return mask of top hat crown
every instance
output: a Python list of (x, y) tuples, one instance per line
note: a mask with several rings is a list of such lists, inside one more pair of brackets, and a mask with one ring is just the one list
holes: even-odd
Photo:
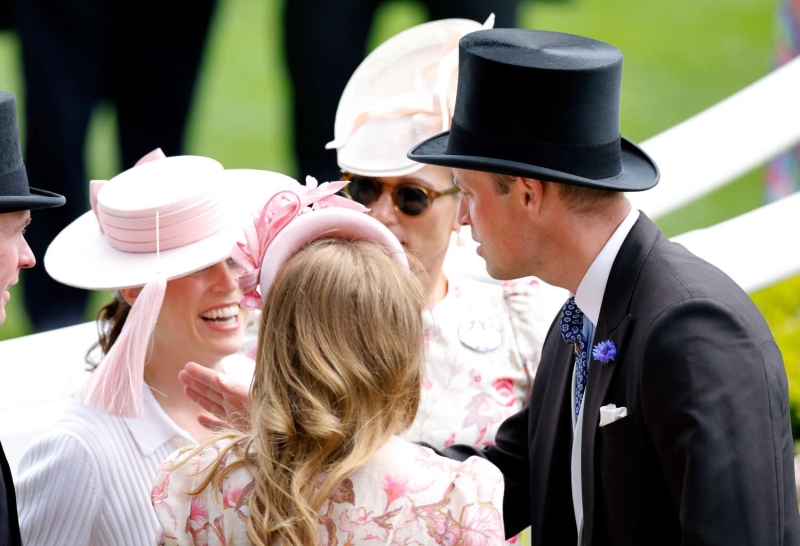
[(460, 40), (459, 80), (454, 116), (450, 130), (425, 141), (409, 151), (409, 158), (423, 163), (527, 177), (593, 188), (620, 191), (638, 191), (651, 188), (659, 181), (658, 167), (640, 148), (620, 134), (619, 122), (622, 54), (617, 48), (600, 41), (562, 33), (517, 29), (494, 29), (471, 33)]
[(63, 205), (66, 201), (63, 196), (50, 192), (29, 187), (25, 166), (23, 162), (19, 139), (16, 110), (16, 97), (11, 93), (0, 91), (0, 213), (56, 207)]

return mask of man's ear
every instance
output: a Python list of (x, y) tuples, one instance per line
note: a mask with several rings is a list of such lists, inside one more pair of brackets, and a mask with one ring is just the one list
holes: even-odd
[(140, 293), (143, 287), (136, 287), (132, 288), (127, 288), (119, 290), (120, 293), (123, 298), (129, 305), (133, 305), (133, 304)]
[(518, 177), (515, 184), (515, 189), (518, 190), (518, 196), (522, 205), (525, 209), (527, 214), (530, 218), (534, 218), (538, 216), (541, 208), (544, 195), (544, 183), (537, 179)]

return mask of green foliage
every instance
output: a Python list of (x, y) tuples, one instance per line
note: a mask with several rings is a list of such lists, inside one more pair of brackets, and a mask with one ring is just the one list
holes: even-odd
[(787, 281), (771, 287), (752, 295), (754, 301), (766, 318), (783, 356), (789, 384), (789, 392), (793, 434), (796, 439), (800, 439), (800, 277), (796, 277)]

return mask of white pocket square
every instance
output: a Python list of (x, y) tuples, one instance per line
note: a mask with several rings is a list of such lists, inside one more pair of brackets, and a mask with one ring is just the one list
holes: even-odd
[(600, 419), (599, 426), (602, 427), (612, 423), (627, 416), (627, 409), (624, 407), (617, 408), (615, 404), (609, 404), (600, 408)]

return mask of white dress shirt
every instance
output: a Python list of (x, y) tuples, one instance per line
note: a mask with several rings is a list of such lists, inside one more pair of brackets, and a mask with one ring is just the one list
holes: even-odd
[[(151, 488), (161, 463), (177, 449), (197, 443), (166, 414), (146, 384), (143, 391), (143, 412), (139, 418), (125, 418), (107, 414), (75, 402), (52, 430), (28, 449), (21, 460), (16, 488), (21, 533), (25, 546), (153, 546), (159, 526), (150, 501)], [(241, 379), (252, 378), (253, 361), (233, 354), (222, 361), (225, 372)]]
[[(574, 296), (576, 304), (584, 314), (583, 331), (587, 344), (587, 358), (591, 357), (595, 328), (598, 321), (605, 291), (611, 268), (624, 241), (639, 217), (639, 210), (632, 209), (606, 243), (585, 274)], [(573, 502), (578, 533), (578, 545), (582, 544), (583, 512), (581, 458), (583, 419), (583, 407), (577, 421), (574, 417), (576, 374), (573, 368), (572, 389), (573, 429), (573, 445), (571, 461), (572, 487)]]

